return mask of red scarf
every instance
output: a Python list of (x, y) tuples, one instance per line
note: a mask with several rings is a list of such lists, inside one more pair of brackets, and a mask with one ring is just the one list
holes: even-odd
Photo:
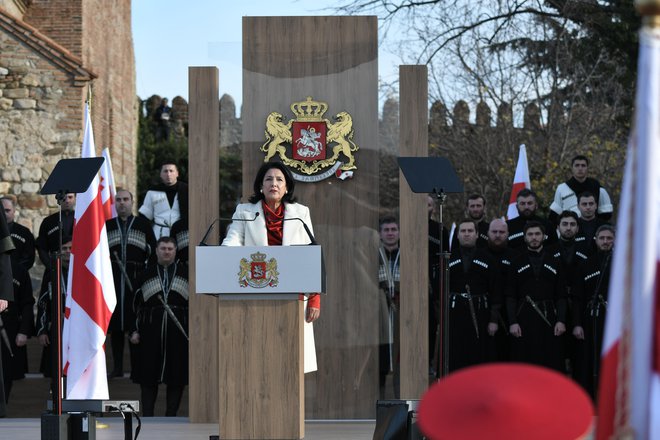
[(271, 210), (266, 203), (262, 199), (262, 207), (265, 215), (268, 246), (277, 246), (282, 245), (283, 231), (284, 208), (284, 204), (280, 204), (280, 206), (274, 210)]

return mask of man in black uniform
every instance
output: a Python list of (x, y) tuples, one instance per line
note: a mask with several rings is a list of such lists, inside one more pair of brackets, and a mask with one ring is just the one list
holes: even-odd
[[(133, 311), (134, 290), (138, 288), (137, 283), (140, 276), (146, 268), (150, 258), (154, 256), (156, 240), (150, 222), (142, 217), (136, 217), (132, 215), (133, 203), (133, 196), (129, 191), (121, 189), (116, 192), (115, 203), (118, 216), (107, 221), (106, 225), (117, 303), (110, 322), (108, 332), (110, 333), (114, 366), (108, 377), (123, 377), (123, 358), (125, 334), (134, 328), (135, 315)], [(136, 356), (134, 344), (129, 344), (132, 372)]]
[(511, 356), (513, 361), (524, 362), (545, 366), (563, 372), (563, 351), (560, 336), (565, 333), (566, 311), (566, 288), (559, 260), (543, 249), (543, 238), (545, 234), (544, 226), (540, 222), (531, 221), (526, 224), (524, 234), (527, 249), (514, 259), (509, 272), (507, 289), (505, 290), (507, 313), (510, 325), (509, 332), (512, 338), (511, 345)]
[(35, 239), (30, 229), (16, 222), (15, 221), (16, 209), (15, 211), (16, 203), (14, 196), (4, 196), (1, 200), (6, 217), (9, 230), (15, 249), (11, 254), (12, 262), (18, 262), (27, 272), (31, 269), (35, 260)]
[(187, 265), (176, 263), (176, 243), (172, 237), (162, 237), (158, 239), (156, 250), (157, 264), (151, 266), (144, 272), (135, 295), (135, 308), (137, 315), (137, 327), (131, 336), (130, 343), (139, 344), (139, 359), (134, 380), (141, 385), (142, 408), (144, 416), (153, 416), (159, 383), (167, 383), (166, 416), (176, 416), (184, 389), (188, 382), (188, 274)]
[[(502, 295), (506, 288), (508, 272), (513, 260), (519, 253), (508, 247), (508, 228), (505, 221), (498, 218), (491, 221), (489, 226), (487, 247), (485, 249), (492, 259), (497, 276), (497, 286), (498, 290)], [(499, 321), (500, 329), (495, 335), (496, 353), (498, 361), (508, 361), (510, 357), (509, 352), (508, 327), (505, 307), (501, 308), (499, 316)]]
[(585, 238), (586, 245), (586, 249), (590, 255), (596, 251), (595, 236), (596, 230), (601, 226), (610, 223), (602, 218), (601, 218), (596, 215), (597, 209), (597, 203), (593, 194), (589, 192), (582, 192), (578, 197), (578, 207), (580, 214), (580, 218), (578, 219), (578, 223), (580, 230), (580, 235)]
[[(4, 213), (0, 214), (0, 313), (6, 310), (9, 304), (14, 298), (12, 284), (12, 277), (10, 252), (14, 250), (14, 245), (10, 236)], [(1, 381), (0, 386), (0, 417), (5, 417), (6, 413), (4, 381)], [(0, 356), (0, 374), (2, 371), (2, 356)]]
[(3, 378), (5, 390), (5, 398), (8, 403), (11, 388), (14, 380), (23, 379), (28, 371), (26, 346), (28, 338), (34, 334), (34, 316), (33, 307), (35, 302), (32, 290), (31, 280), (29, 274), (17, 260), (12, 260), (13, 288), (14, 300), (9, 302), (9, 306), (1, 316), (8, 338), (0, 340), (2, 348), (3, 368)]
[(574, 373), (575, 378), (589, 393), (595, 401), (598, 384), (599, 368), (605, 318), (607, 307), (609, 281), (612, 263), (612, 252), (615, 235), (614, 227), (608, 225), (603, 225), (596, 231), (596, 240), (597, 252), (588, 259), (582, 266), (574, 286), (573, 326), (572, 334), (576, 339), (576, 351)]
[[(52, 314), (51, 309), (53, 293), (52, 294), (51, 274), (51, 270), (46, 270), (43, 275), (39, 298), (37, 303), (36, 332), (39, 342), (43, 346), (40, 368), (40, 372), (46, 377), (52, 377), (52, 357), (51, 353), (52, 325)], [(62, 240), (61, 255), (61, 270), (60, 287), (61, 301), (63, 312), (66, 296), (66, 292), (68, 280), (68, 271), (72, 246), (72, 238), (69, 236), (63, 236)]]
[[(36, 243), (39, 257), (47, 272), (51, 269), (50, 261), (50, 254), (57, 251), (59, 247), (59, 212), (56, 212), (48, 216), (42, 221)], [(76, 194), (70, 193), (65, 196), (61, 206), (62, 214), (62, 236), (67, 236), (70, 240), (73, 236), (73, 229), (74, 223)]]
[[(486, 202), (483, 196), (479, 194), (471, 194), (468, 198), (465, 205), (465, 212), (467, 216), (466, 218), (475, 222), (477, 226), (477, 231), (478, 235), (477, 240), (477, 247), (487, 247), (489, 223), (485, 220), (485, 208)], [(457, 233), (452, 239), (452, 249), (459, 245)]]
[(495, 360), (495, 346), (493, 337), (498, 330), (499, 314), (501, 307), (501, 295), (497, 288), (497, 275), (495, 266), (485, 249), (477, 248), (477, 225), (473, 220), (467, 219), (458, 224), (458, 234), (459, 246), (453, 248), (449, 263), (450, 278), (449, 337), (449, 372), (469, 366)]
[(562, 270), (566, 278), (566, 284), (569, 289), (572, 286), (577, 269), (588, 257), (586, 241), (585, 237), (579, 234), (578, 217), (573, 211), (564, 211), (559, 215), (558, 224), (559, 240), (551, 246), (547, 248), (553, 256), (561, 261), (562, 265)]
[(542, 224), (545, 231), (544, 240), (544, 244), (548, 245), (557, 241), (557, 237), (552, 224), (546, 220), (537, 215), (538, 205), (538, 199), (535, 193), (529, 189), (525, 188), (518, 193), (516, 198), (517, 202), (517, 209), (519, 213), (518, 217), (507, 221), (509, 236), (508, 238), (509, 242), (508, 246), (513, 249), (525, 249), (524, 231), (525, 225), (529, 221), (536, 221)]

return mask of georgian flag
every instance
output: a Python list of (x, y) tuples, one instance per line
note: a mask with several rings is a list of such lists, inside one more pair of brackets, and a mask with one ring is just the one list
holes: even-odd
[(521, 144), (519, 148), (519, 156), (514, 178), (507, 214), (508, 220), (518, 217), (519, 215), (516, 204), (517, 195), (519, 191), (525, 188), (531, 189), (531, 185), (525, 144)]
[[(105, 225), (105, 215), (103, 207), (102, 194), (107, 183), (103, 183), (97, 175), (85, 193), (77, 195), (72, 247), (68, 277), (62, 347), (63, 369), (67, 379), (66, 399), (109, 399), (104, 349), (103, 347), (109, 322), (116, 303), (116, 298)], [(96, 157), (92, 126), (89, 116), (89, 111), (87, 103), (85, 109), (85, 126), (81, 157), (85, 158)]]
[(619, 215), (619, 222), (609, 292), (608, 306), (602, 352), (598, 407), (597, 439), (624, 438), (618, 436), (623, 434), (641, 440), (660, 438), (660, 196), (660, 33), (642, 28), (640, 32), (640, 43), (635, 118), (632, 135), (629, 141)]

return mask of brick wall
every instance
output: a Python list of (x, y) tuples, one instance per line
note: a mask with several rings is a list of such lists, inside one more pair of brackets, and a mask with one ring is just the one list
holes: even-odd
[(99, 77), (93, 81), (92, 114), (96, 146), (99, 154), (103, 148), (109, 147), (117, 185), (136, 191), (136, 169), (137, 113), (138, 109), (135, 87), (135, 65), (131, 27), (131, 0), (84, 0), (82, 9), (83, 23), (82, 38), (84, 42), (82, 57), (85, 67), (96, 73)]

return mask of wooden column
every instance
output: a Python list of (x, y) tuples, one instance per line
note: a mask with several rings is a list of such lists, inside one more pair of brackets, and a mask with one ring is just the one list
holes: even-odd
[[(201, 239), (207, 227), (219, 214), (219, 173), (218, 169), (219, 127), (219, 94), (218, 69), (214, 67), (189, 67), (189, 237), (190, 241), (189, 252), (190, 271), (189, 276), (190, 289), (189, 308), (189, 412), (191, 423), (213, 423), (218, 421), (218, 352), (218, 302), (216, 298), (196, 294), (195, 277), (196, 273), (195, 246)], [(208, 243), (218, 243), (218, 228), (216, 228), (208, 239)]]
[[(428, 324), (429, 303), (428, 282), (428, 215), (426, 194), (414, 194), (400, 171), (400, 244), (401, 256), (400, 269), (401, 273), (400, 282), (401, 287), (400, 318), (401, 399), (419, 399), (429, 383)], [(428, 78), (427, 67), (422, 65), (400, 66), (400, 156), (428, 157)]]
[(342, 181), (333, 176), (318, 183), (296, 183), (295, 194), (299, 201), (310, 208), (315, 236), (324, 249), (327, 274), (327, 295), (322, 298), (321, 318), (314, 324), (319, 371), (305, 375), (305, 408), (307, 418), (375, 418), (375, 402), (378, 397), (378, 293), (377, 281), (378, 261), (378, 123), (377, 18), (371, 16), (339, 17), (244, 17), (243, 22), (243, 189), (246, 196), (250, 193), (256, 171), (265, 159), (259, 148), (265, 143), (264, 133), (267, 115), (275, 111), (283, 115), (286, 122), (295, 117), (289, 108), (293, 102), (304, 101), (307, 96), (329, 104), (324, 117), (334, 123), (334, 116), (345, 110), (352, 116), (355, 142), (360, 148), (355, 154), (357, 168), (352, 179)]

